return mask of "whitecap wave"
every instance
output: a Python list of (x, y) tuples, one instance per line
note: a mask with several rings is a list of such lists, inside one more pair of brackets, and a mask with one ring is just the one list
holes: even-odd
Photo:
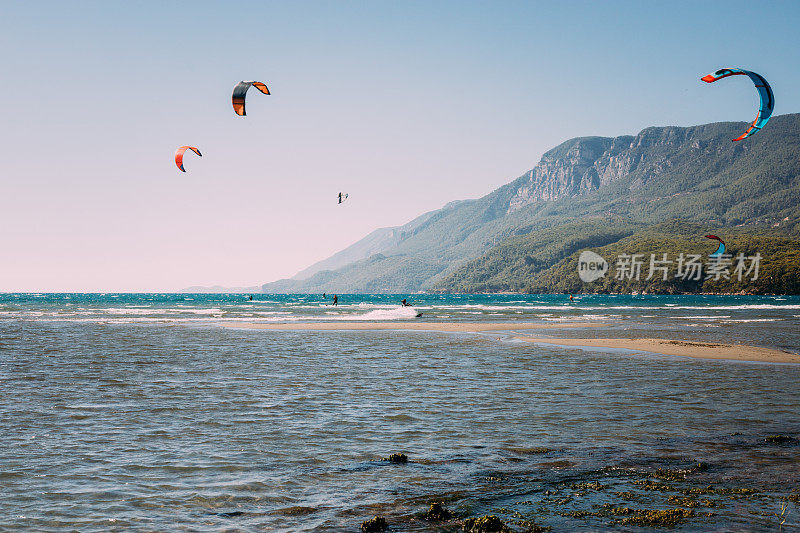
[(348, 316), (344, 316), (339, 319), (345, 320), (385, 321), (415, 318), (419, 311), (412, 307), (393, 307), (391, 308), (387, 308), (375, 309), (362, 315)]

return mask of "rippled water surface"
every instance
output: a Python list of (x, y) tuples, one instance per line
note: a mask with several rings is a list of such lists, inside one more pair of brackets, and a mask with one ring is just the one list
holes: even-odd
[[(465, 517), (493, 513), (521, 532), (533, 522), (560, 531), (616, 529), (639, 531), (659, 526), (623, 521), (638, 509), (685, 509), (686, 515), (676, 527), (683, 530), (777, 531), (783, 502), (784, 528), (800, 524), (800, 429), (800, 366), (717, 361), (535, 345), (515, 340), (512, 333), (456, 334), (416, 331), (271, 331), (225, 327), (241, 322), (396, 321), (521, 321), (555, 325), (575, 321), (604, 324), (599, 328), (546, 330), (547, 336), (659, 337), (755, 344), (800, 352), (800, 297), (670, 297), (592, 296), (570, 304), (564, 296), (412, 296), (413, 311), (395, 305), (402, 296), (342, 295), (336, 308), (318, 296), (232, 295), (0, 295), (0, 529), (61, 530), (153, 530), (358, 531), (362, 521), (383, 514), (394, 531), (456, 531)], [(419, 516), (435, 500), (456, 513), (455, 519), (437, 525)], [(391, 464), (380, 459), (395, 452), (408, 454), (408, 464)]]

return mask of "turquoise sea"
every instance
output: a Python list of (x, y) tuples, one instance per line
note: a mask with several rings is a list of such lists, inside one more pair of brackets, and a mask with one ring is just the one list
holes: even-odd
[[(557, 327), (524, 334), (569, 337), (652, 337), (768, 346), (800, 353), (800, 297), (699, 296), (580, 296), (572, 303), (563, 295), (339, 295), (338, 307), (320, 295), (232, 295), (171, 294), (0, 294), (0, 530), (64, 531), (358, 531), (363, 520), (384, 515), (391, 531), (459, 531), (464, 518), (494, 513), (515, 531), (528, 531), (534, 523), (558, 531), (611, 530), (646, 531), (663, 529), (646, 520), (645, 510), (677, 510), (674, 531), (779, 531), (800, 527), (800, 365), (692, 359), (626, 351), (546, 346), (515, 340), (513, 322), (535, 322)], [(507, 331), (477, 334), (418, 331), (283, 331), (231, 328), (232, 324), (338, 321), (435, 322), (511, 322)], [(448, 522), (431, 522), (421, 515), (437, 500), (456, 515)], [(599, 328), (558, 329), (558, 325), (577, 321), (604, 325)], [(392, 464), (381, 459), (395, 452), (408, 455), (407, 464)], [(408, 297), (412, 310), (397, 304)]]

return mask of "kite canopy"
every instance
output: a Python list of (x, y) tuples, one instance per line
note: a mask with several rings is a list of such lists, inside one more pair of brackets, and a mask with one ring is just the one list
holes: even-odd
[(232, 96), (232, 102), (234, 110), (238, 116), (246, 116), (245, 107), (245, 97), (248, 90), (252, 85), (265, 95), (270, 95), (269, 89), (267, 87), (264, 83), (255, 81), (241, 81), (234, 88)]
[(709, 255), (711, 256), (715, 256), (724, 254), (726, 250), (726, 246), (724, 241), (719, 237), (715, 235), (705, 235), (706, 238), (716, 240), (720, 243), (716, 251)]
[(176, 150), (175, 155), (175, 162), (178, 167), (181, 171), (185, 172), (183, 164), (183, 158), (184, 154), (187, 149), (191, 150), (199, 156), (203, 157), (198, 148), (190, 146), (181, 146)]
[(750, 136), (765, 126), (769, 119), (774, 109), (774, 96), (771, 88), (768, 82), (761, 76), (754, 72), (742, 69), (734, 68), (724, 68), (700, 78), (704, 82), (711, 83), (729, 76), (738, 75), (747, 75), (754, 83), (760, 97), (760, 107), (755, 119), (745, 132), (732, 141), (738, 141)]

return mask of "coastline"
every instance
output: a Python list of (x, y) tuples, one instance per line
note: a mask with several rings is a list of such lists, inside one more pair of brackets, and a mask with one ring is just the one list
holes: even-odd
[[(517, 335), (516, 339), (531, 343), (558, 346), (584, 348), (618, 349), (647, 352), (664, 355), (704, 359), (800, 364), (800, 355), (774, 348), (747, 345), (651, 338), (562, 338), (523, 336)], [(452, 333), (475, 333), (495, 331), (542, 330), (608, 327), (608, 323), (588, 322), (568, 322), (547, 324), (502, 322), (490, 323), (450, 322), (340, 322), (254, 323), (245, 322), (235, 323), (219, 323), (224, 328), (282, 331), (424, 331)]]

